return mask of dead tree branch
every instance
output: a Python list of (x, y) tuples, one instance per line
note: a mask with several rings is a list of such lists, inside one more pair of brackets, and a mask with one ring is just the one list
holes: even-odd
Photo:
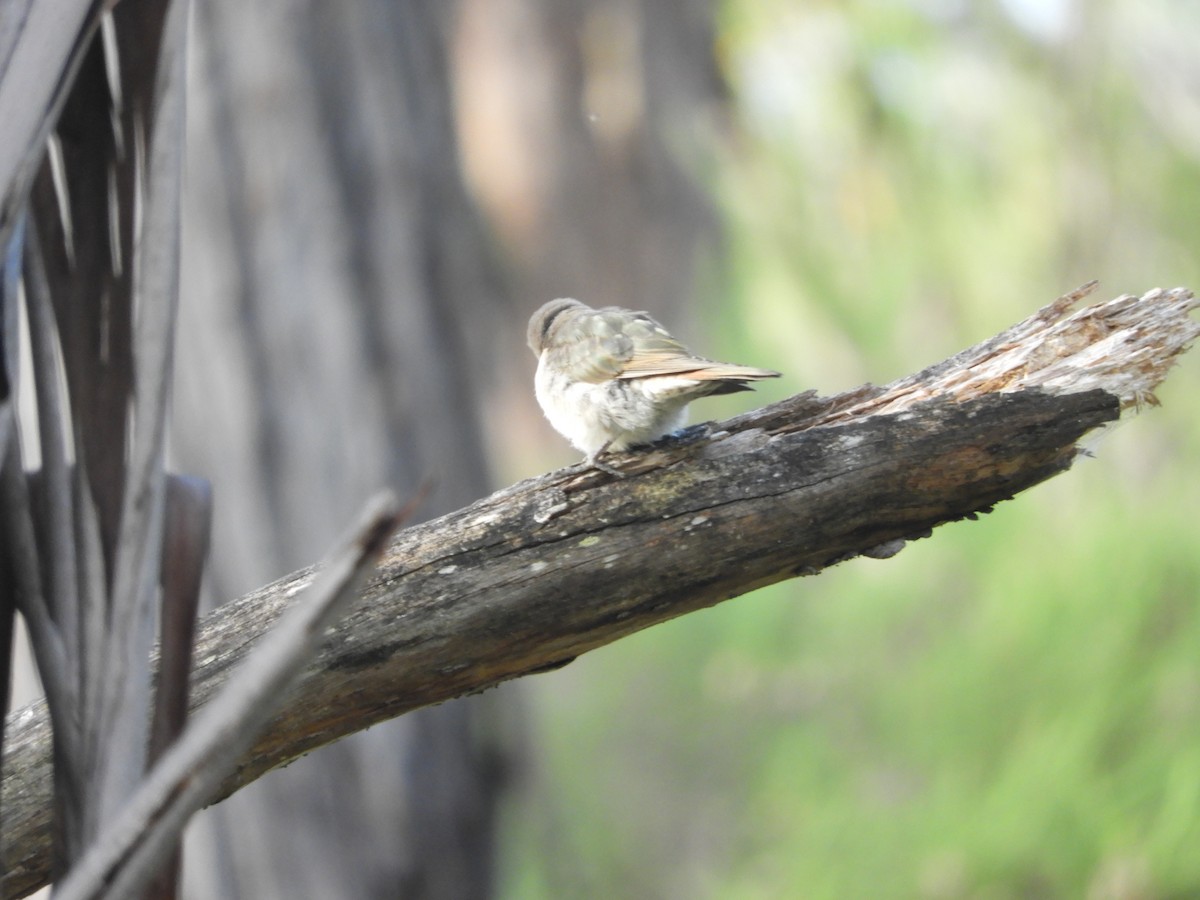
[[(644, 451), (616, 458), (628, 478), (568, 469), (527, 480), (454, 513), (401, 532), (384, 553), (380, 567), (284, 701), (282, 711), (248, 751), (213, 801), (306, 751), (409, 710), (485, 689), (507, 679), (560, 666), (591, 649), (660, 622), (787, 578), (815, 572), (856, 555), (888, 556), (941, 523), (970, 517), (1070, 467), (1082, 436), (1149, 402), (1171, 365), (1200, 332), (1187, 313), (1197, 304), (1186, 289), (1127, 296), (1070, 313), (1091, 286), (1057, 301), (1020, 324), (942, 363), (882, 388), (866, 387), (831, 399), (802, 395)], [(12, 715), (3, 768), (4, 895), (20, 896), (48, 880), (51, 798), (49, 723), (40, 703)], [(192, 706), (205, 705), (315, 573), (308, 568), (221, 608), (203, 624), (196, 652)]]

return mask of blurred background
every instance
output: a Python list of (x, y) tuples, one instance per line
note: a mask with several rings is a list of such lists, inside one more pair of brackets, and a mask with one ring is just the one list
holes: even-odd
[[(1200, 280), (1200, 6), (1183, 0), (338, 0), (195, 0), (183, 292), (173, 445), (175, 468), (212, 479), (217, 503), (209, 600), (218, 604), (320, 557), (373, 488), (435, 480), (430, 516), (577, 457), (537, 411), (523, 327), (534, 308), (558, 295), (649, 310), (701, 353), (785, 372), (777, 384), (693, 408), (694, 420), (720, 417), (812, 387), (824, 394), (899, 377), (987, 337), (1086, 280), (1101, 279), (1100, 298)], [(1095, 458), (974, 523), (947, 526), (887, 562), (858, 560), (641, 633), (550, 673), (392, 722), (293, 763), (205, 814), (189, 834), (188, 897), (388, 898), (1177, 897), (1200, 895), (1200, 575), (1198, 358), (1187, 358), (1159, 393), (1163, 404), (1094, 447)]]

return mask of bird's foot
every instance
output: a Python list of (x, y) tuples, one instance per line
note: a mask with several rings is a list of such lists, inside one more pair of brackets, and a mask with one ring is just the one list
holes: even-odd
[(619, 470), (612, 466), (597, 459), (593, 459), (589, 461), (585, 461), (585, 465), (589, 466), (619, 478), (626, 478), (627, 474)]
[(587, 456), (582, 464), (585, 469), (590, 468), (594, 468), (619, 478), (625, 478), (626, 474), (606, 463), (601, 461), (599, 457), (606, 452), (612, 441), (605, 442), (600, 448)]
[(671, 448), (683, 446), (697, 442), (709, 437), (713, 430), (712, 423), (699, 423), (679, 429), (664, 436), (655, 441), (654, 445), (666, 448)]

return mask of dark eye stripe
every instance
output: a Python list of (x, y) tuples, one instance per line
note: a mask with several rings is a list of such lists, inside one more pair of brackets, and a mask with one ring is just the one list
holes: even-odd
[(544, 346), (549, 331), (552, 324), (556, 318), (572, 306), (569, 302), (561, 304), (548, 315), (543, 322), (540, 337), (540, 344)]

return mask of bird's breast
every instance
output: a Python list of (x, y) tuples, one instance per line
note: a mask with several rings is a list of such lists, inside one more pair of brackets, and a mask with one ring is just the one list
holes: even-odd
[(591, 453), (610, 442), (613, 450), (650, 442), (680, 428), (684, 424), (688, 395), (687, 386), (696, 387), (694, 381), (674, 376), (662, 376), (651, 379), (608, 380), (595, 383), (575, 380), (548, 364), (543, 354), (535, 379), (536, 395), (545, 415), (555, 429), (581, 451)]

